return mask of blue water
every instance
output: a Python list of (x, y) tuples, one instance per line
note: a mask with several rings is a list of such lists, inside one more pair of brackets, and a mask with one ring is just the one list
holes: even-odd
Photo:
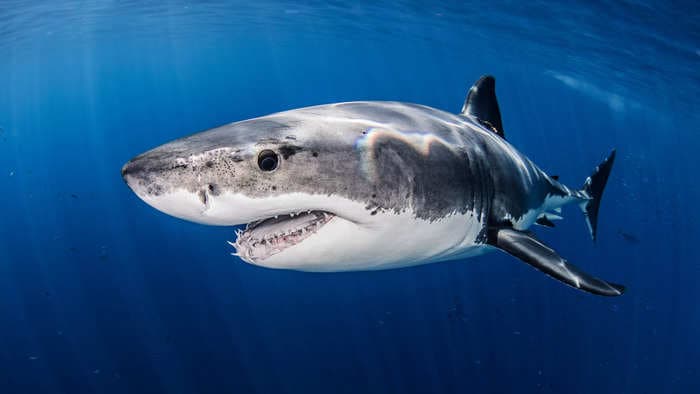
[[(699, 165), (700, 9), (697, 3), (624, 1), (604, 5), (503, 2), (475, 5), (404, 1), (381, 4), (374, 2), (68, 1), (34, 2), (3, 0), (0, 7), (0, 393), (34, 393), (684, 393), (700, 392), (700, 334)], [(507, 139), (543, 168), (575, 187), (614, 146), (619, 153), (600, 212), (599, 242), (592, 244), (579, 211), (570, 207), (555, 230), (536, 228), (538, 235), (583, 269), (628, 286), (628, 293), (618, 298), (597, 297), (573, 290), (503, 254), (400, 270), (365, 273), (315, 274), (254, 268), (229, 255), (233, 229), (192, 224), (159, 213), (140, 201), (120, 179), (120, 166), (135, 155), (171, 139), (229, 122), (308, 105), (363, 99), (413, 101), (457, 113), (471, 83), (487, 72), (495, 76)]]

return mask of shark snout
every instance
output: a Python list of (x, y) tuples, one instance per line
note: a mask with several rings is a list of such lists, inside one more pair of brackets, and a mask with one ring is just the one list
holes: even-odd
[(122, 166), (121, 171), (122, 178), (132, 191), (143, 201), (160, 211), (172, 216), (199, 223), (211, 224), (204, 212), (210, 207), (213, 195), (218, 194), (218, 189), (211, 184), (206, 185), (199, 182), (200, 173), (189, 170), (191, 163), (182, 161), (172, 157), (166, 157), (158, 152), (147, 152), (132, 159)]
[(148, 154), (142, 154), (132, 159), (123, 165), (121, 169), (121, 175), (126, 184), (141, 198), (153, 197), (161, 194), (167, 190), (172, 182), (169, 181), (165, 167), (159, 160), (155, 159)]
[(129, 161), (122, 166), (121, 171), (121, 175), (124, 181), (130, 186), (129, 178), (133, 178), (134, 174), (138, 174), (139, 170), (140, 170), (139, 166), (135, 165), (134, 165), (133, 161)]
[(143, 154), (132, 159), (123, 165), (121, 169), (121, 175), (123, 179), (134, 192), (138, 192), (134, 187), (138, 182), (145, 183), (148, 178), (153, 178), (153, 169), (148, 169), (146, 163), (147, 159), (143, 159)]

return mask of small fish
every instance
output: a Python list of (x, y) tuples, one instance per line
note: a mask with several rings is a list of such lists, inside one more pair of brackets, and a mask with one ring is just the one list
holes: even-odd
[(625, 241), (626, 241), (631, 244), (638, 244), (639, 242), (639, 238), (632, 234), (626, 232), (619, 228), (618, 233)]

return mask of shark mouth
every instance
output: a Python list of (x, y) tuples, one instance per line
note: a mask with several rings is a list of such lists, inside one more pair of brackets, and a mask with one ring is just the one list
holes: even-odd
[(308, 211), (277, 216), (250, 223), (246, 227), (244, 231), (237, 231), (237, 239), (235, 243), (228, 242), (237, 250), (235, 254), (245, 261), (252, 263), (266, 259), (304, 241), (336, 216), (332, 213), (325, 211), (312, 210)]

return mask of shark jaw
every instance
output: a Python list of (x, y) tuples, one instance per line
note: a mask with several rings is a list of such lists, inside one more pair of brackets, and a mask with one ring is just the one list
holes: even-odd
[(333, 213), (319, 210), (310, 210), (303, 212), (280, 215), (247, 224), (245, 230), (237, 232), (237, 238), (235, 242), (229, 242), (236, 250), (235, 254), (245, 261), (253, 264), (257, 261), (264, 260), (304, 241), (315, 234), (324, 226), (336, 217)]
[(157, 210), (182, 219), (208, 225), (229, 226), (245, 225), (245, 231), (238, 230), (236, 240), (228, 243), (236, 249), (234, 254), (249, 264), (268, 268), (315, 272), (329, 272), (390, 269), (466, 257), (484, 252), (484, 247), (473, 242), (483, 227), (482, 221), (469, 214), (454, 214), (433, 220), (418, 219), (410, 209), (402, 212), (383, 211), (372, 213), (365, 203), (334, 195), (291, 193), (260, 197), (253, 197), (229, 191), (209, 196), (204, 203), (196, 193), (181, 189), (158, 196), (151, 196), (134, 187), (136, 194)]

